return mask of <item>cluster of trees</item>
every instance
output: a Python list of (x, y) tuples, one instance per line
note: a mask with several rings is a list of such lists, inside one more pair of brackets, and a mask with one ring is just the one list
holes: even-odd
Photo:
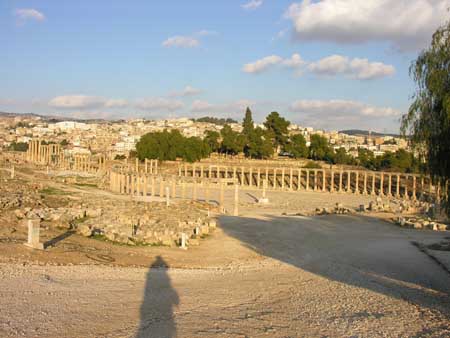
[(222, 125), (234, 123), (237, 123), (237, 121), (233, 119), (229, 118), (222, 118), (210, 117), (206, 116), (208, 117), (203, 117), (195, 119), (196, 118), (191, 119), (192, 121), (197, 122), (201, 122), (210, 123), (218, 125)]
[(154, 132), (144, 135), (139, 141), (136, 146), (136, 151), (137, 157), (141, 160), (146, 158), (151, 159), (158, 159), (163, 161), (168, 160), (175, 160), (179, 157), (188, 162), (194, 162), (206, 157), (208, 157), (211, 151), (206, 142), (197, 137), (185, 137), (177, 130), (169, 131), (165, 130), (161, 132)]
[(11, 151), (26, 152), (28, 149), (28, 143), (22, 142), (12, 142), (9, 146), (8, 150), (9, 149)]
[(264, 123), (265, 128), (255, 127), (251, 111), (248, 107), (243, 120), (241, 133), (234, 131), (228, 124), (224, 125), (220, 132), (214, 131), (207, 131), (204, 140), (194, 137), (186, 138), (177, 131), (167, 131), (152, 133), (143, 136), (136, 146), (138, 158), (142, 159), (147, 158), (165, 160), (174, 160), (179, 157), (186, 161), (193, 162), (209, 156), (213, 152), (235, 155), (242, 153), (248, 158), (261, 159), (271, 158), (277, 152), (289, 157), (310, 159), (309, 166), (313, 166), (314, 161), (324, 161), (331, 164), (359, 165), (372, 170), (380, 170), (406, 172), (416, 172), (419, 168), (419, 164), (412, 154), (404, 150), (400, 150), (394, 153), (387, 153), (379, 157), (375, 157), (373, 152), (363, 149), (358, 150), (358, 159), (351, 156), (342, 148), (335, 150), (329, 143), (327, 138), (317, 134), (311, 135), (309, 148), (304, 136), (300, 134), (289, 135), (288, 128), (290, 122), (275, 112), (269, 113)]

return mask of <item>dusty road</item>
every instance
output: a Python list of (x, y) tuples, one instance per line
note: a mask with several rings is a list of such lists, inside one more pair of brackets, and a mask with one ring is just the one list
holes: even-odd
[[(331, 216), (314, 218), (255, 216), (243, 218), (222, 217), (221, 224), (224, 234), (208, 239), (207, 250), (199, 249), (206, 261), (199, 269), (163, 269), (169, 259), (164, 251), (152, 264), (152, 268), (121, 268), (99, 265), (49, 266), (20, 265), (7, 263), (0, 265), (0, 337), (302, 337), (450, 337), (450, 275), (411, 242), (430, 243), (441, 240), (449, 234), (401, 229), (373, 218), (354, 216)], [(208, 256), (222, 257), (231, 251), (240, 259), (231, 262), (224, 257), (224, 265), (215, 258), (213, 266), (208, 265)], [(198, 255), (193, 248), (188, 254)]]

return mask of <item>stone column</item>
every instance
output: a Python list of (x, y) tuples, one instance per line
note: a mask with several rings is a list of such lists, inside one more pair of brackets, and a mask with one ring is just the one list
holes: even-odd
[(253, 181), (253, 171), (252, 167), (250, 167), (249, 172), (249, 187), (252, 187)]
[(239, 214), (239, 185), (237, 184), (235, 184), (234, 201), (233, 217), (234, 216), (238, 216)]
[(15, 169), (14, 165), (12, 165), (10, 174), (10, 178), (13, 179), (15, 178)]
[(208, 176), (208, 178), (212, 178), (212, 169), (211, 165), (209, 165)]
[(40, 221), (39, 219), (35, 219), (33, 220), (29, 220), (27, 221), (28, 229), (28, 239), (27, 243), (24, 244), (30, 248), (42, 250), (44, 249), (44, 244), (40, 242)]
[(202, 164), (200, 167), (200, 177), (203, 178), (204, 176), (204, 167)]
[(314, 170), (314, 175), (313, 186), (313, 190), (316, 191), (317, 191), (318, 187), (317, 177), (318, 175), (318, 170)]
[(257, 187), (260, 188), (261, 184), (261, 170), (259, 167), (257, 170)]
[(385, 173), (381, 172), (380, 185), (380, 196), (384, 196), (384, 174)]
[(137, 157), (135, 160), (135, 167), (136, 173), (139, 173), (139, 161)]
[(283, 166), (282, 171), (281, 185), (281, 189), (284, 190), (285, 186), (285, 169)]
[(348, 171), (347, 176), (347, 192), (351, 192), (351, 171)]
[(289, 191), (292, 191), (293, 189), (293, 170), (294, 169), (290, 168), (289, 175)]
[(366, 195), (367, 195), (368, 191), (367, 190), (367, 172), (364, 172), (364, 177), (363, 190), (363, 194)]
[(371, 195), (375, 195), (376, 193), (375, 188), (375, 184), (376, 178), (375, 173), (372, 173), (372, 182)]
[(310, 170), (308, 169), (306, 169), (306, 191), (309, 191), (309, 182)]
[(422, 200), (424, 199), (425, 195), (424, 196), (425, 190), (425, 181), (423, 176), (421, 176), (420, 187), (420, 192), (419, 199)]
[(171, 188), (167, 187), (165, 189), (165, 198), (167, 208), (169, 205), (170, 207), (170, 189)]
[(152, 174), (151, 179), (151, 196), (154, 197), (155, 195), (156, 185), (155, 178)]
[(334, 172), (335, 171), (331, 170), (331, 177), (330, 192), (334, 192)]
[(408, 188), (408, 182), (409, 176), (407, 175), (405, 175), (405, 181), (404, 196), (405, 199), (409, 199)]
[(135, 179), (136, 179), (135, 175), (131, 174), (130, 175), (131, 185), (131, 189), (130, 194), (133, 195), (135, 194)]
[(273, 171), (273, 186), (274, 190), (277, 189), (277, 168), (274, 168)]
[(397, 176), (396, 187), (396, 197), (399, 198), (400, 198), (400, 176), (399, 174), (395, 175)]
[(388, 190), (387, 195), (390, 197), (392, 197), (392, 175), (390, 174), (388, 174)]
[(244, 186), (245, 184), (245, 168), (243, 167), (241, 167), (241, 174), (242, 172), (241, 176), (242, 180), (241, 185)]
[(234, 165), (233, 167), (233, 180), (236, 181), (236, 173), (237, 169)]
[(322, 191), (325, 192), (326, 192), (326, 174), (325, 170), (322, 170)]
[(359, 188), (359, 171), (356, 171), (355, 186), (355, 194), (359, 194), (360, 193)]
[(417, 199), (416, 190), (416, 175), (414, 175), (413, 178), (413, 183), (412, 198), (415, 201)]
[(298, 176), (297, 187), (297, 191), (300, 191), (301, 189), (301, 182), (302, 170), (300, 169), (298, 169)]

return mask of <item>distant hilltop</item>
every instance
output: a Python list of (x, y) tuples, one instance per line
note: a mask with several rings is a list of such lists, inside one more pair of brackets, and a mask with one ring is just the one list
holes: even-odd
[(71, 117), (61, 116), (53, 116), (41, 115), (33, 113), (18, 113), (0, 112), (0, 118), (13, 118), (17, 117), (26, 118), (39, 118), (44, 121), (53, 123), (56, 122), (67, 121), (71, 121), (87, 123), (102, 123), (107, 122), (106, 120), (102, 119), (80, 119)]
[(349, 130), (345, 130), (339, 131), (339, 133), (348, 134), (346, 135), (364, 136), (368, 136), (370, 132), (371, 135), (372, 136), (380, 137), (389, 136), (396, 137), (400, 137), (400, 135), (399, 134), (385, 133), (373, 132), (366, 131), (368, 130), (351, 129)]

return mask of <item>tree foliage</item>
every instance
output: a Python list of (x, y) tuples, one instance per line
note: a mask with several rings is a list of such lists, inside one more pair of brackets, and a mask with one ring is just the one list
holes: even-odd
[(310, 139), (309, 158), (316, 160), (323, 160), (329, 162), (333, 162), (333, 150), (330, 146), (327, 139), (323, 136), (317, 134), (313, 134)]
[(288, 153), (294, 158), (307, 158), (308, 156), (308, 148), (306, 144), (306, 140), (304, 136), (300, 134), (296, 134), (292, 136), (291, 136), (288, 142), (284, 147), (284, 151)]
[[(415, 148), (426, 160), (428, 172), (435, 178), (450, 180), (450, 174), (450, 50), (450, 21), (443, 25), (433, 35), (430, 47), (422, 52), (411, 66), (410, 73), (416, 84), (416, 91), (413, 97), (414, 100), (409, 109), (408, 113), (403, 116), (401, 128), (403, 134), (410, 134), (412, 143)], [(447, 202), (447, 213), (450, 214), (450, 204)]]
[(271, 112), (266, 118), (264, 125), (266, 128), (269, 137), (271, 138), (274, 148), (278, 148), (279, 146), (283, 146), (287, 143), (288, 139), (288, 129), (287, 129), (290, 124), (290, 122), (280, 116), (278, 112)]
[(196, 137), (192, 137), (188, 138), (183, 136), (179, 131), (175, 130), (169, 131), (165, 130), (162, 132), (154, 132), (143, 135), (136, 145), (137, 156), (141, 160), (146, 159), (158, 159), (162, 161), (170, 160), (173, 161), (179, 158), (189, 162), (194, 162), (210, 155), (211, 150), (206, 142)]
[(222, 140), (221, 147), (221, 152), (227, 154), (236, 155), (242, 152), (244, 148), (245, 142), (245, 137), (241, 134), (232, 130), (232, 128), (227, 124), (222, 128), (221, 133)]
[(14, 151), (22, 152), (26, 152), (28, 149), (28, 143), (22, 142), (12, 142), (9, 147), (9, 150)]

